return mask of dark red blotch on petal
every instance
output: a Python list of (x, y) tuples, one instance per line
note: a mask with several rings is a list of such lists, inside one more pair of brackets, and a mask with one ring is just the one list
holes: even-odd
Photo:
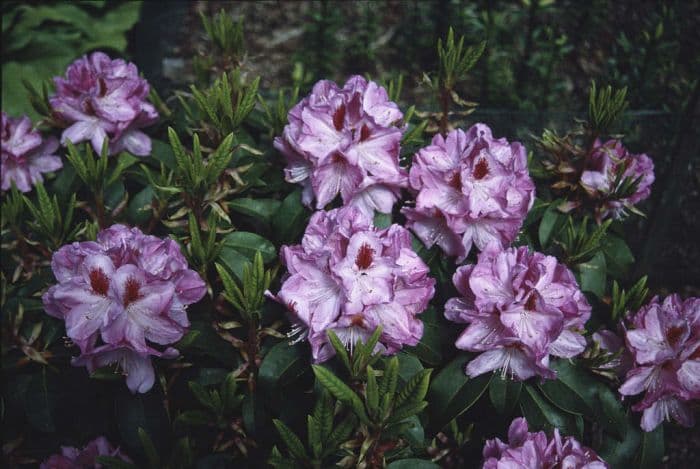
[(372, 264), (374, 251), (369, 245), (365, 243), (360, 248), (357, 254), (355, 262), (359, 269), (366, 269)]

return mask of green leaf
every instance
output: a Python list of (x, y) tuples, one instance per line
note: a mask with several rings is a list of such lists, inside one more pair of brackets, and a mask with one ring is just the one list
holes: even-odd
[(335, 333), (335, 332), (328, 328), (327, 333), (327, 337), (336, 352), (337, 357), (345, 367), (349, 373), (352, 373), (352, 367), (350, 361), (350, 359), (344, 344), (340, 340)]
[(609, 274), (618, 279), (624, 277), (635, 259), (629, 247), (623, 239), (612, 234), (608, 234), (602, 239), (602, 247), (605, 257), (607, 270)]
[(292, 455), (299, 460), (303, 460), (307, 459), (307, 454), (303, 444), (293, 431), (286, 426), (281, 420), (273, 419), (273, 422), (279, 433), (283, 441)]
[(408, 403), (398, 408), (393, 411), (389, 420), (388, 421), (389, 424), (393, 424), (401, 422), (409, 417), (415, 416), (424, 410), (428, 406), (428, 402), (422, 401), (423, 402), (412, 403)]
[(238, 231), (228, 234), (223, 239), (223, 245), (218, 257), (241, 282), (244, 277), (244, 266), (253, 261), (257, 252), (262, 255), (264, 262), (270, 262), (276, 258), (277, 254), (275, 246), (268, 240), (254, 233)]
[(637, 467), (641, 469), (653, 469), (661, 467), (664, 454), (664, 438), (663, 423), (654, 430), (650, 432), (642, 432), (642, 439), (639, 454), (639, 463)]
[(239, 213), (253, 217), (266, 223), (270, 223), (281, 205), (280, 201), (274, 199), (254, 198), (239, 198), (229, 202), (229, 208), (234, 211)]
[(602, 252), (598, 252), (588, 261), (584, 263), (578, 264), (577, 268), (580, 275), (580, 284), (582, 291), (594, 293), (599, 299), (603, 297), (605, 293), (606, 281), (606, 265), (605, 256)]
[(404, 404), (414, 404), (423, 400), (427, 393), (429, 387), (432, 370), (428, 369), (429, 370), (423, 370), (413, 376), (400, 391), (397, 396), (394, 406), (396, 408)]
[(335, 398), (351, 407), (359, 419), (364, 423), (368, 423), (369, 421), (362, 402), (358, 395), (349, 387), (338, 378), (329, 370), (319, 365), (312, 365), (313, 372), (318, 380)]
[(375, 212), (373, 224), (376, 227), (380, 229), (387, 228), (391, 225), (392, 221), (392, 217), (390, 213), (388, 214), (377, 212)]
[(191, 392), (200, 404), (212, 410), (217, 410), (212, 398), (211, 394), (200, 384), (194, 381), (190, 381), (188, 384)]
[(558, 428), (563, 434), (570, 435), (577, 435), (578, 431), (575, 419), (573, 415), (565, 413), (554, 406), (545, 399), (532, 385), (526, 384), (520, 400), (520, 407), (523, 415), (532, 426), (532, 428), (539, 430)]
[(548, 246), (552, 237), (562, 225), (565, 220), (565, 216), (557, 209), (557, 204), (551, 203), (545, 211), (539, 226), (538, 233), (538, 237), (541, 247), (544, 248)]
[(209, 425), (214, 422), (211, 414), (205, 411), (199, 410), (189, 410), (181, 413), (175, 420), (175, 425), (203, 426)]
[(406, 350), (416, 355), (422, 361), (432, 366), (439, 366), (442, 361), (441, 341), (436, 310), (431, 306), (418, 317), (423, 321), (424, 328), (423, 335), (419, 343), (414, 347), (406, 347)]
[(288, 195), (282, 202), (279, 208), (276, 212), (272, 220), (272, 225), (277, 235), (277, 239), (281, 244), (297, 242), (297, 237), (303, 232), (305, 224), (304, 222), (308, 216), (308, 212), (301, 203), (301, 190), (297, 189)]
[(495, 374), (489, 385), (489, 395), (491, 402), (497, 411), (501, 414), (509, 415), (517, 405), (520, 395), (522, 387), (522, 382), (509, 379)]
[(261, 389), (273, 395), (274, 395), (297, 379), (306, 371), (308, 364), (307, 357), (300, 345), (289, 345), (285, 340), (273, 346), (264, 357), (260, 366), (258, 376), (258, 383)]
[(130, 201), (126, 212), (129, 219), (134, 225), (141, 225), (146, 223), (150, 219), (152, 211), (152, 202), (155, 195), (152, 187), (149, 185), (132, 197)]
[(414, 458), (409, 458), (395, 461), (387, 465), (387, 469), (439, 469), (441, 466), (429, 460), (420, 459)]
[(156, 449), (153, 442), (148, 434), (143, 428), (139, 427), (137, 431), (141, 441), (142, 446), (146, 455), (148, 461), (151, 467), (156, 468), (160, 467), (160, 458)]
[(465, 373), (465, 365), (471, 359), (468, 355), (460, 354), (440, 371), (432, 381), (429, 390), (427, 399), (430, 404), (431, 428), (435, 431), (439, 431), (452, 420), (466, 411), (477, 402), (486, 389), (492, 376), (488, 373), (474, 378), (469, 378)]
[(170, 424), (163, 403), (163, 396), (154, 389), (145, 394), (131, 395), (127, 393), (117, 395), (115, 402), (115, 420), (123, 443), (132, 449), (130, 456), (143, 451), (141, 439), (137, 430), (141, 428), (145, 430), (157, 446), (167, 440), (170, 428)]
[(97, 456), (95, 460), (98, 464), (99, 462), (103, 467), (117, 469), (134, 469), (138, 467), (134, 465), (125, 461), (120, 458), (111, 456)]
[(42, 368), (40, 372), (33, 374), (29, 382), (24, 395), (25, 410), (29, 423), (38, 430), (42, 432), (51, 432), (55, 431), (55, 426), (53, 416), (56, 410), (56, 392), (53, 386), (53, 379), (46, 368)]
[(375, 373), (372, 367), (368, 365), (367, 370), (367, 381), (365, 391), (367, 408), (371, 416), (375, 416), (377, 415), (379, 404), (379, 392), (376, 378)]
[(398, 362), (398, 376), (405, 382), (409, 381), (417, 373), (424, 369), (423, 365), (417, 357), (411, 354), (402, 351), (397, 354)]

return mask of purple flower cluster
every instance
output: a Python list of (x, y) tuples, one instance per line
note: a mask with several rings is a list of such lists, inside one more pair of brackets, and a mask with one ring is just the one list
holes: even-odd
[(429, 269), (411, 248), (410, 233), (397, 224), (381, 230), (375, 228), (368, 217), (355, 207), (344, 207), (329, 211), (318, 211), (312, 216), (300, 245), (283, 246), (281, 256), (290, 273), (275, 299), (286, 305), (295, 323), (307, 332), (315, 362), (326, 361), (335, 353), (327, 338), (327, 331), (333, 330), (343, 343), (352, 349), (357, 340), (366, 341), (378, 326), (383, 326), (377, 349), (387, 354), (395, 353), (405, 345), (416, 345), (423, 334), (423, 324), (416, 316), (424, 311), (434, 292), (434, 280), (428, 276)]
[[(632, 154), (627, 151), (619, 140), (611, 140), (603, 144), (597, 140), (592, 151), (586, 159), (584, 170), (581, 176), (581, 185), (591, 197), (600, 201), (596, 209), (596, 216), (599, 221), (609, 217), (618, 218), (623, 217), (625, 208), (629, 208), (648, 197), (651, 192), (651, 186), (655, 179), (653, 161), (645, 154)], [(622, 177), (621, 181), (625, 178), (639, 179), (638, 186), (633, 194), (621, 199), (610, 198), (616, 189), (615, 183), (620, 173)]]
[(140, 229), (114, 225), (99, 233), (96, 242), (78, 242), (64, 246), (53, 255), (52, 268), (58, 284), (51, 287), (42, 298), (47, 313), (65, 321), (67, 335), (80, 349), (81, 355), (73, 360), (74, 366), (86, 366), (90, 372), (102, 366), (117, 363), (126, 377), (127, 385), (132, 392), (146, 393), (154, 384), (154, 373), (150, 356), (169, 358), (177, 356), (178, 352), (170, 346), (161, 352), (152, 345), (166, 346), (180, 340), (189, 325), (185, 307), (200, 300), (206, 292), (206, 284), (195, 271), (188, 269), (187, 262), (175, 241), (142, 234)]
[(509, 374), (520, 381), (536, 375), (553, 379), (556, 374), (548, 366), (550, 355), (569, 358), (584, 352), (586, 343), (581, 331), (590, 316), (591, 308), (581, 291), (571, 271), (554, 257), (535, 252), (529, 252), (527, 247), (511, 248), (502, 251), (497, 243), (492, 243), (479, 255), (478, 264), (459, 267), (453, 277), (453, 282), (462, 297), (449, 299), (445, 307), (445, 316), (451, 321), (470, 324), (455, 342), (458, 348), (481, 353), (466, 366), (466, 373), (473, 377), (499, 368), (503, 375)]
[(315, 197), (317, 208), (322, 209), (340, 193), (344, 205), (356, 206), (364, 213), (371, 216), (375, 210), (384, 213), (389, 213), (400, 194), (400, 188), (407, 186), (407, 173), (399, 164), (399, 154), (403, 128), (399, 126), (403, 115), (396, 104), (390, 101), (384, 88), (359, 76), (353, 76), (340, 88), (333, 82), (325, 80), (316, 83), (311, 94), (294, 106), (288, 115), (289, 123), (285, 128), (282, 136), (276, 138), (273, 145), (288, 159), (285, 174), (287, 182), (300, 183), (303, 187), (303, 203), (310, 205)]
[(119, 448), (114, 448), (105, 437), (101, 436), (86, 445), (82, 450), (74, 447), (61, 447), (61, 454), (54, 454), (47, 459), (40, 465), (40, 469), (83, 469), (94, 468), (99, 469), (104, 467), (96, 461), (98, 456), (108, 456), (117, 458), (127, 463), (132, 463), (131, 459), (120, 451)]
[(641, 426), (644, 431), (651, 431), (663, 421), (673, 419), (682, 425), (689, 427), (694, 424), (693, 414), (687, 402), (700, 400), (700, 298), (690, 298), (684, 301), (675, 293), (661, 302), (657, 296), (634, 315), (630, 329), (626, 333), (627, 347), (634, 357), (635, 365), (627, 374), (625, 381), (619, 390), (622, 395), (634, 395), (645, 392), (643, 399), (632, 407), (634, 411), (643, 411)]
[(483, 469), (524, 468), (532, 469), (539, 468), (604, 469), (609, 467), (592, 449), (583, 446), (573, 437), (561, 437), (558, 429), (554, 429), (553, 439), (549, 440), (544, 432), (529, 432), (527, 421), (523, 418), (516, 418), (510, 425), (508, 433), (508, 443), (504, 443), (498, 438), (486, 441), (483, 451)]
[(1, 179), (0, 190), (5, 191), (10, 189), (13, 181), (21, 192), (29, 192), (35, 183), (43, 181), (42, 174), (60, 169), (62, 165), (61, 159), (53, 154), (58, 148), (58, 142), (53, 136), (43, 139), (40, 133), (32, 128), (31, 120), (27, 117), (15, 118), (8, 117), (6, 113), (1, 112), (1, 163), (0, 167)]
[(474, 244), (481, 251), (491, 242), (496, 241), (503, 247), (507, 247), (515, 238), (527, 213), (534, 203), (535, 187), (528, 173), (526, 151), (520, 143), (510, 143), (504, 138), (494, 139), (489, 127), (483, 124), (476, 124), (465, 132), (460, 129), (452, 131), (444, 138), (439, 134), (434, 137), (431, 145), (420, 150), (414, 157), (409, 178), (411, 187), (418, 193), (415, 207), (402, 209), (408, 220), (407, 224), (428, 248), (437, 243), (449, 256), (456, 256), (458, 263), (465, 259)]
[(110, 138), (109, 155), (125, 150), (137, 156), (148, 156), (151, 152), (151, 139), (139, 129), (157, 122), (158, 116), (156, 109), (146, 101), (149, 93), (149, 86), (146, 80), (140, 77), (135, 65), (120, 59), (113, 60), (101, 52), (94, 52), (75, 61), (68, 67), (65, 78), (55, 76), (56, 94), (49, 99), (54, 115), (68, 126), (63, 132), (61, 140), (64, 145), (69, 140), (75, 144), (85, 141), (90, 141), (95, 151), (100, 152), (105, 138)]

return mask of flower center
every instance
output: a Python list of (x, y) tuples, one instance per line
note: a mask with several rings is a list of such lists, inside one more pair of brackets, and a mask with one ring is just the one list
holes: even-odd
[(352, 316), (351, 321), (351, 326), (354, 327), (364, 327), (364, 320), (362, 315), (361, 314), (357, 314)]
[(675, 347), (681, 338), (683, 334), (683, 327), (674, 326), (669, 328), (666, 334), (668, 342), (670, 345)]
[(103, 97), (106, 95), (107, 89), (106, 83), (103, 78), (98, 78), (99, 97)]
[(459, 171), (455, 171), (452, 175), (448, 181), (449, 186), (457, 190), (461, 190), (462, 184), (461, 179), (461, 175)]
[(363, 124), (360, 131), (360, 142), (365, 141), (370, 138), (370, 130), (367, 126), (366, 124)]
[(101, 269), (95, 269), (91, 270), (89, 275), (91, 287), (94, 292), (102, 296), (106, 296), (108, 289), (109, 281), (104, 273)]
[(335, 127), (338, 131), (342, 130), (344, 123), (345, 114), (346, 110), (344, 104), (342, 104), (335, 112), (333, 116), (333, 123)]
[(535, 294), (531, 294), (528, 298), (524, 306), (525, 310), (530, 311), (535, 311), (536, 309), (536, 298)]
[(140, 286), (136, 279), (130, 277), (126, 283), (123, 301), (125, 307), (129, 305), (142, 297), (139, 291)]
[(372, 264), (374, 251), (369, 245), (365, 243), (360, 248), (357, 254), (355, 262), (357, 267), (362, 270), (366, 269)]
[(476, 164), (473, 171), (473, 175), (474, 179), (480, 180), (489, 174), (489, 168), (488, 163), (485, 158), (481, 158)]

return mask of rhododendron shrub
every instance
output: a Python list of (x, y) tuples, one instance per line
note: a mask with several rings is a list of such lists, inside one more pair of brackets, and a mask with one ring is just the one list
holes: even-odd
[(417, 192), (415, 206), (402, 209), (407, 218), (407, 224), (428, 247), (437, 244), (448, 256), (456, 256), (458, 262), (464, 260), (474, 246), (481, 251), (490, 243), (495, 242), (503, 248), (508, 246), (515, 238), (527, 213), (533, 205), (535, 188), (527, 169), (527, 158), (525, 148), (519, 142), (510, 143), (504, 138), (494, 139), (490, 128), (483, 124), (476, 124), (465, 131), (458, 129), (450, 132), (445, 139), (440, 133), (434, 137), (431, 145), (420, 150), (414, 157), (409, 176), (411, 188)]
[(524, 380), (537, 375), (550, 379), (556, 376), (548, 367), (550, 356), (572, 358), (584, 351), (587, 342), (581, 333), (591, 313), (591, 308), (570, 270), (555, 258), (538, 252), (529, 252), (527, 247), (501, 249), (493, 243), (481, 253), (476, 264), (459, 267), (453, 278), (455, 286), (462, 296), (448, 300), (445, 306), (445, 316), (452, 321), (469, 324), (455, 344), (458, 348), (481, 353), (465, 367), (468, 375), (475, 376), (494, 370), (498, 370), (519, 380)]
[(471, 88), (465, 78), (486, 45), (467, 45), (451, 32), (438, 44), (438, 70), (425, 75), (419, 93), (401, 97), (399, 81), (349, 75), (340, 85), (327, 78), (307, 85), (305, 72), (297, 83), (301, 90), (271, 90), (245, 61), (240, 25), (224, 14), (203, 21), (212, 61), (197, 61), (194, 84), (158, 93), (149, 85), (148, 68), (99, 50), (67, 61), (66, 70), (30, 95), (35, 107), (15, 116), (2, 115), (1, 272), (4, 467), (365, 467), (456, 467), (599, 468), (660, 467), (670, 431), (692, 425), (700, 394), (700, 300), (670, 292), (658, 277), (644, 278), (638, 243), (626, 242), (653, 190), (655, 155), (612, 125), (624, 108), (624, 92), (592, 90), (588, 116), (562, 135), (517, 125), (510, 129), (470, 114), (472, 104), (457, 95)]
[(282, 246), (282, 259), (289, 271), (289, 277), (284, 281), (276, 298), (288, 308), (291, 320), (298, 326), (311, 345), (313, 357), (316, 362), (326, 361), (335, 353), (328, 340), (328, 331), (333, 331), (347, 348), (352, 349), (357, 341), (366, 341), (376, 328), (383, 328), (376, 350), (386, 354), (394, 354), (405, 345), (416, 345), (423, 335), (423, 325), (418, 316), (427, 306), (434, 293), (434, 280), (428, 276), (429, 269), (412, 248), (409, 232), (404, 228), (395, 224), (385, 229), (378, 229), (354, 206), (328, 211), (319, 211), (312, 216), (300, 245)]
[(627, 346), (634, 359), (634, 367), (626, 374), (626, 379), (619, 390), (621, 394), (628, 396), (644, 393), (643, 399), (631, 407), (636, 411), (643, 411), (641, 426), (646, 431), (651, 431), (663, 421), (673, 419), (684, 426), (691, 427), (695, 423), (690, 404), (700, 401), (700, 298), (689, 298), (684, 301), (675, 293), (661, 301), (657, 296), (632, 316), (626, 335)]
[(115, 154), (123, 150), (138, 156), (148, 156), (151, 152), (151, 140), (141, 129), (158, 121), (158, 113), (153, 105), (146, 99), (149, 93), (149, 83), (141, 77), (135, 65), (120, 59), (113, 59), (101, 52), (95, 52), (77, 60), (68, 67), (65, 77), (55, 77), (56, 94), (49, 99), (53, 115), (68, 127), (62, 132), (61, 141), (64, 145), (68, 140), (75, 144), (88, 140), (96, 152), (100, 152), (106, 138), (110, 141), (109, 154)]
[(56, 138), (51, 136), (43, 139), (40, 133), (32, 128), (32, 123), (28, 117), (15, 118), (7, 116), (5, 112), (2, 112), (1, 119), (1, 159), (0, 163), (1, 181), (0, 187), (2, 191), (8, 191), (14, 184), (21, 192), (29, 192), (35, 183), (44, 181), (42, 174), (55, 171), (61, 168), (63, 164), (59, 156), (54, 154), (58, 148), (58, 142)]
[(550, 440), (544, 432), (528, 432), (528, 422), (523, 418), (517, 418), (511, 424), (508, 431), (508, 442), (506, 443), (497, 438), (486, 442), (483, 451), (483, 469), (492, 469), (506, 467), (521, 467), (525, 468), (556, 467), (596, 469), (604, 469), (609, 467), (594, 451), (581, 445), (575, 438), (568, 436), (562, 438), (558, 429), (554, 429), (554, 435)]
[(170, 346), (161, 351), (153, 346), (167, 346), (178, 341), (189, 328), (186, 306), (200, 300), (205, 295), (206, 285), (199, 275), (187, 267), (187, 262), (175, 241), (145, 235), (137, 228), (115, 225), (97, 234), (96, 242), (77, 242), (63, 247), (53, 255), (51, 265), (58, 284), (49, 288), (42, 298), (47, 313), (65, 321), (66, 334), (79, 348), (81, 355), (72, 361), (75, 366), (85, 366), (92, 372), (99, 367), (115, 364), (126, 377), (127, 385), (132, 392), (146, 393), (153, 386), (155, 379), (150, 356), (173, 358), (179, 354)]
[(331, 81), (321, 81), (314, 86), (311, 94), (295, 105), (289, 113), (289, 123), (285, 128), (282, 136), (275, 138), (275, 147), (286, 157), (285, 179), (289, 182), (303, 184), (302, 200), (309, 206), (315, 199), (315, 207), (321, 209), (340, 195), (344, 204), (354, 206), (370, 217), (375, 210), (388, 214), (399, 197), (401, 188), (407, 186), (407, 171), (399, 166), (400, 141), (405, 127), (401, 120), (403, 116), (396, 103), (390, 101), (384, 88), (359, 76), (353, 76), (341, 88)]

